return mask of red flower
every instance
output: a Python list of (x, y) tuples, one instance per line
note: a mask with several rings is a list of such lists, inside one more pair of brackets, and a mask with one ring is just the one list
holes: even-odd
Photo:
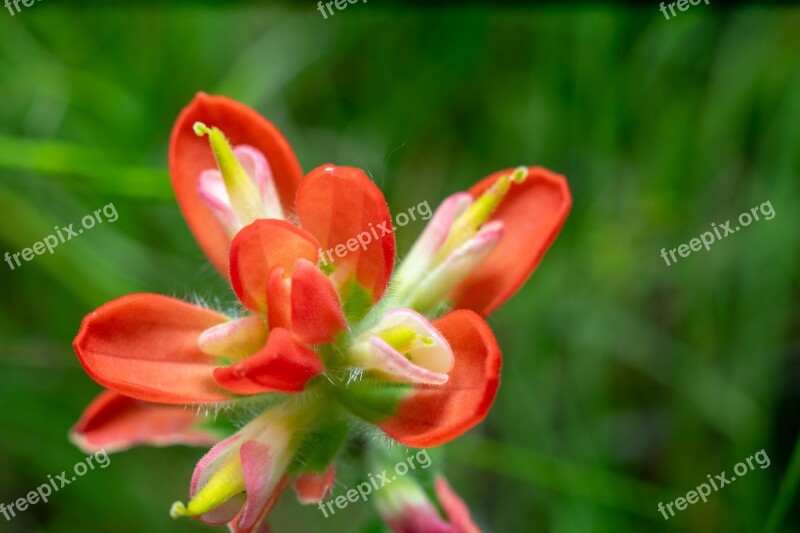
[[(508, 299), (532, 272), (560, 229), (572, 202), (564, 179), (543, 169), (526, 167), (495, 173), (465, 193), (454, 194), (442, 204), (394, 277), (395, 244), (388, 207), (380, 190), (358, 169), (325, 164), (303, 177), (290, 147), (274, 126), (250, 109), (229, 99), (201, 94), (180, 114), (170, 142), (170, 168), (176, 195), (192, 232), (213, 263), (227, 276), (245, 311), (233, 317), (172, 298), (149, 294), (128, 295), (103, 306), (85, 318), (73, 346), (89, 376), (111, 390), (93, 405), (76, 428), (73, 439), (89, 447), (104, 442), (119, 449), (136, 443), (202, 442), (208, 435), (196, 429), (197, 417), (179, 416), (172, 404), (234, 404), (245, 394), (264, 411), (234, 435), (216, 445), (197, 466), (187, 505), (175, 504), (172, 515), (198, 517), (210, 523), (229, 523), (236, 532), (260, 527), (281, 490), (291, 479), (302, 502), (320, 501), (331, 487), (335, 458), (347, 436), (348, 420), (355, 416), (373, 423), (394, 439), (411, 447), (434, 447), (459, 436), (485, 418), (498, 388), (501, 352), (483, 317)], [(337, 259), (330, 264), (322, 254), (337, 249)]]

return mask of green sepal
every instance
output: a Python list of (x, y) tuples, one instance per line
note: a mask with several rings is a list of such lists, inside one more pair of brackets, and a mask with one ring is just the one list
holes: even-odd
[(351, 277), (347, 282), (341, 291), (340, 295), (343, 311), (347, 319), (350, 324), (357, 324), (363, 319), (374, 304), (372, 293), (357, 281), (355, 277)]
[(378, 423), (395, 415), (400, 401), (411, 392), (412, 386), (408, 384), (392, 383), (366, 377), (339, 389), (339, 398), (343, 405), (354, 414), (371, 423)]
[(338, 454), (349, 433), (349, 425), (346, 414), (337, 406), (331, 406), (321, 411), (310, 423), (312, 429), (303, 436), (298, 446), (298, 450), (293, 459), (288, 469), (289, 473), (305, 473), (309, 472), (322, 473), (335, 461)]

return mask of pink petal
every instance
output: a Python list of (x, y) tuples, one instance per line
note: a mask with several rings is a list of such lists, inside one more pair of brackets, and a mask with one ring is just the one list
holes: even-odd
[(435, 490), (437, 497), (445, 512), (450, 522), (456, 529), (458, 533), (480, 533), (480, 530), (473, 520), (469, 509), (462, 499), (456, 494), (443, 476), (438, 476), (435, 481)]

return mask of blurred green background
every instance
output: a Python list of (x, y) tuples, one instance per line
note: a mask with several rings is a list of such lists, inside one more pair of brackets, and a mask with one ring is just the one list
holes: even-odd
[[(798, 531), (800, 384), (800, 186), (800, 9), (755, 6), (724, 10), (701, 4), (667, 22), (654, 1), (640, 7), (387, 7), (377, 0), (353, 5), (325, 21), (309, 0), (301, 8), (196, 4), (133, 6), (72, 5), (46, 0), (15, 15), (0, 11), (0, 252), (15, 252), (112, 201), (120, 216), (13, 271), (1, 263), (0, 364), (0, 502), (10, 503), (84, 457), (65, 436), (99, 387), (82, 370), (70, 346), (83, 315), (110, 299), (135, 291), (233, 299), (195, 244), (174, 201), (166, 170), (166, 146), (173, 119), (197, 91), (225, 94), (255, 107), (285, 132), (306, 171), (326, 162), (363, 167), (381, 187), (396, 213), (425, 200), (431, 205), (496, 170), (522, 164), (540, 164), (569, 177), (575, 208), (559, 238), (525, 288), (490, 319), (504, 351), (503, 381), (494, 407), (484, 424), (436, 454), (436, 461), (488, 532), (723, 531)], [(111, 467), (89, 474), (7, 522), (0, 516), (0, 531), (121, 532), (204, 531), (202, 524), (169, 519), (169, 504), (186, 496), (191, 471), (204, 449), (137, 449), (112, 456)], [(326, 521), (317, 509), (304, 509), (287, 493), (271, 519), (275, 531), (385, 531), (368, 504), (352, 505)], [(656, 509), (763, 448), (772, 465), (754, 471), (666, 522)], [(668, 267), (658, 255), (767, 200), (775, 215)], [(397, 233), (401, 254), (423, 228), (417, 221)], [(346, 487), (360, 482), (365, 474), (344, 464), (341, 477)]]

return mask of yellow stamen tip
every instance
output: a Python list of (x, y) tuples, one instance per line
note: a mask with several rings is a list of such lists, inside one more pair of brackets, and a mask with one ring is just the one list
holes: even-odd
[(170, 509), (169, 513), (171, 518), (175, 519), (187, 516), (187, 511), (186, 507), (182, 502), (178, 501), (173, 503)]
[(211, 136), (212, 130), (203, 123), (198, 121), (193, 126), (193, 130), (197, 136), (202, 137), (207, 135)]
[(523, 183), (527, 178), (528, 170), (525, 166), (521, 166), (516, 168), (510, 177), (510, 180), (515, 183)]

